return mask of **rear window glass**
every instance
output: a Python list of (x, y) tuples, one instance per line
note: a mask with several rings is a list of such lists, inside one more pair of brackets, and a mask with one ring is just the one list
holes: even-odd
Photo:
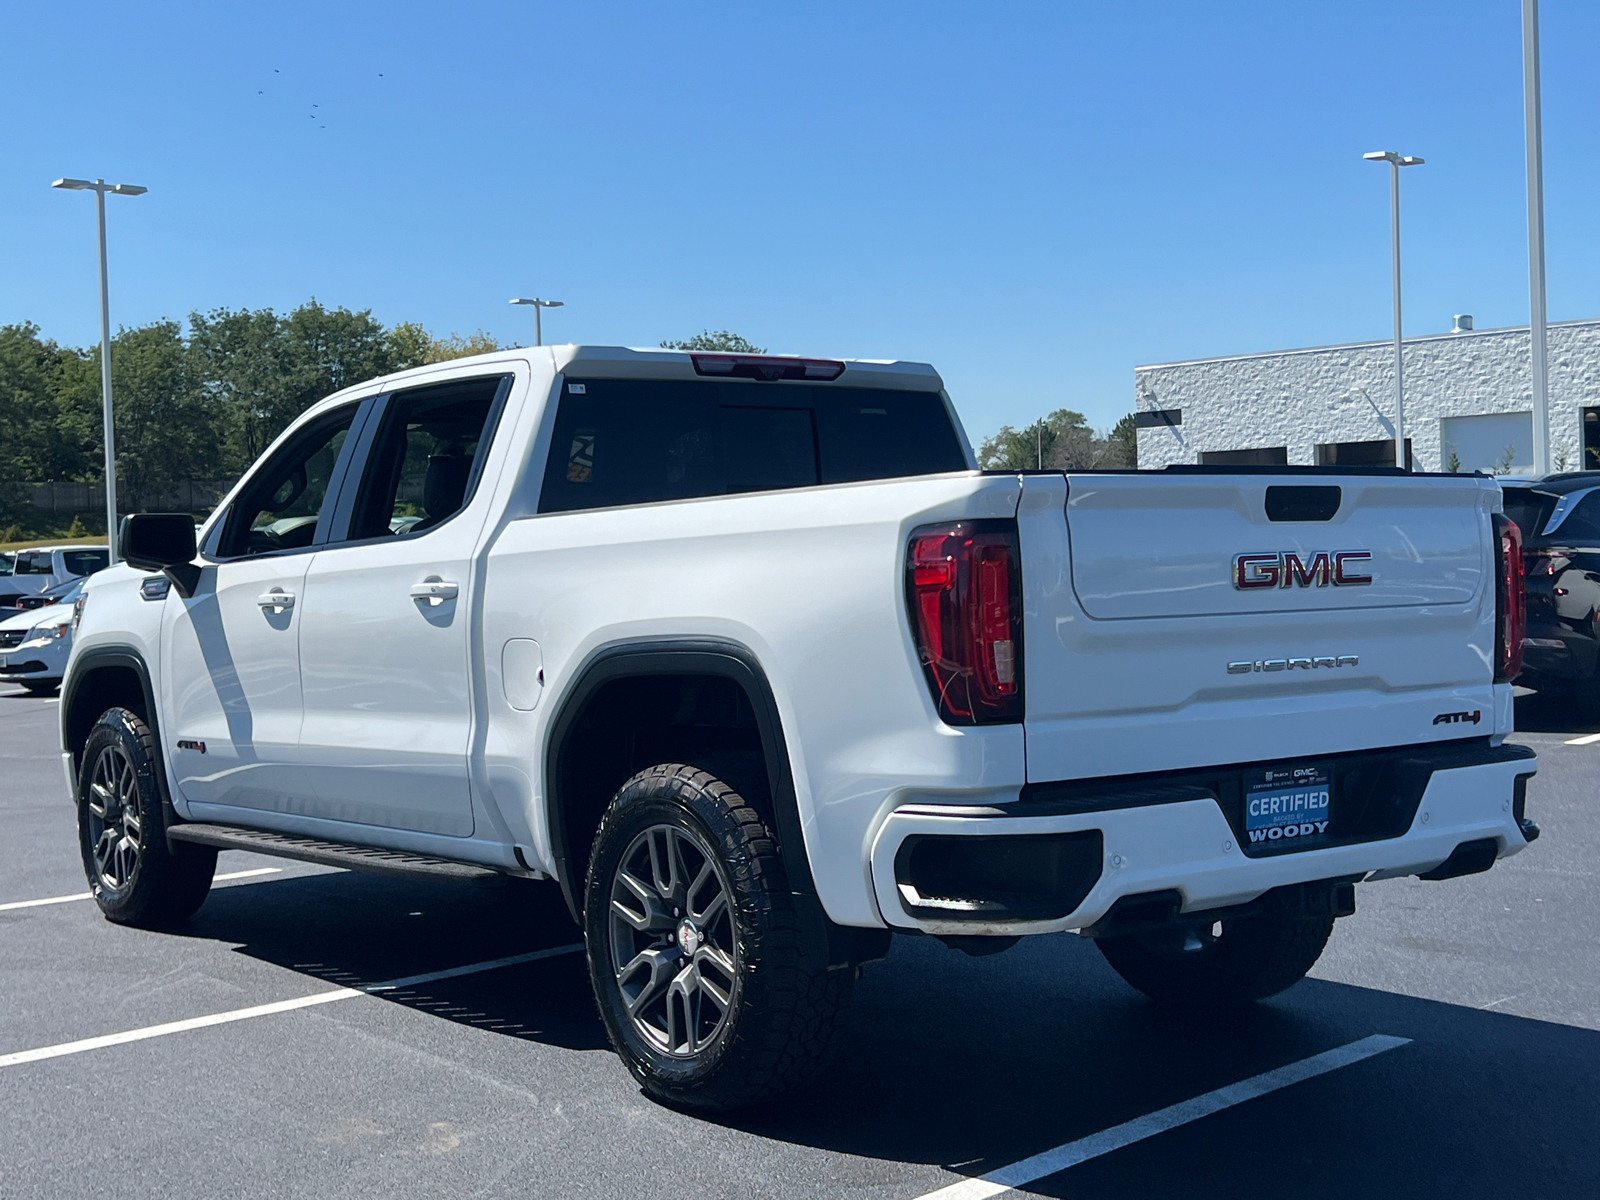
[(840, 387), (833, 385), (567, 379), (563, 388), (540, 501), (540, 512), (556, 512), (755, 491), (966, 470), (966, 456), (939, 393)]
[(48, 552), (40, 553), (22, 553), (17, 556), (15, 568), (15, 575), (53, 575), (53, 562), (52, 555)]
[(105, 550), (69, 551), (63, 552), (63, 563), (68, 573), (77, 576), (85, 576), (105, 568), (109, 561), (109, 552)]

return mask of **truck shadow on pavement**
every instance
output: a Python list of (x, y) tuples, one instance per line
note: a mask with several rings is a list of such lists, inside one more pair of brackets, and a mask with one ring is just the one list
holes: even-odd
[[(1309, 978), (1275, 999), (1226, 1015), (1170, 1012), (1128, 990), (1086, 939), (1059, 935), (1029, 939), (997, 958), (970, 959), (926, 937), (898, 937), (887, 961), (866, 966), (834, 1066), (811, 1088), (753, 1110), (713, 1117), (669, 1116), (689, 1129), (706, 1119), (726, 1130), (879, 1162), (939, 1165), (972, 1176), (1373, 1033), (1411, 1038), (1409, 1045), (1092, 1161), (1029, 1188), (1035, 1194), (1082, 1197), (1162, 1194), (1248, 1196), (1383, 1194), (1537, 1196), (1595, 1194), (1600, 1160), (1600, 1032)], [(239, 952), (336, 985), (368, 984), (572, 943), (580, 939), (553, 885), (434, 885), (334, 873), (218, 889), (181, 934), (238, 943)], [(583, 955), (573, 954), (429, 984), (381, 998), (448, 1020), (563, 1050), (609, 1052), (589, 991)], [(515, 1062), (518, 1077), (538, 1074), (536, 1059)], [(848, 1167), (870, 1183), (872, 1164)]]

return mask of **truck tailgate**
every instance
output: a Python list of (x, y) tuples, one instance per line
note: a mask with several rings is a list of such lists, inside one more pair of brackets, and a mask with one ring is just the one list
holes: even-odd
[(1493, 688), (1494, 586), (1489, 514), (1498, 503), (1498, 487), (1488, 480), (1456, 477), (1130, 474), (1025, 477), (1018, 522), (1023, 566), (1027, 768), (1029, 781), (1061, 780), (1267, 760), (1460, 738), (1509, 728), (1509, 688)]

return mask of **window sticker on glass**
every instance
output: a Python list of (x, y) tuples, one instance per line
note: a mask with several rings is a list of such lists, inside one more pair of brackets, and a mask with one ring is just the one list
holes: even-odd
[(568, 393), (574, 395), (582, 395), (586, 394), (586, 385), (582, 383), (568, 383)]
[(590, 481), (593, 468), (595, 433), (594, 429), (577, 429), (573, 434), (566, 476), (568, 481), (580, 483)]

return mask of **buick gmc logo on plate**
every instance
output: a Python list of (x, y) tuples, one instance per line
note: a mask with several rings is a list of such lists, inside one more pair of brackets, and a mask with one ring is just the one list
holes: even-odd
[(1319, 552), (1304, 558), (1295, 552), (1241, 554), (1234, 557), (1232, 573), (1233, 587), (1242, 590), (1273, 588), (1370, 585), (1374, 579), (1362, 569), (1373, 557), (1371, 552), (1348, 550), (1335, 552)]

